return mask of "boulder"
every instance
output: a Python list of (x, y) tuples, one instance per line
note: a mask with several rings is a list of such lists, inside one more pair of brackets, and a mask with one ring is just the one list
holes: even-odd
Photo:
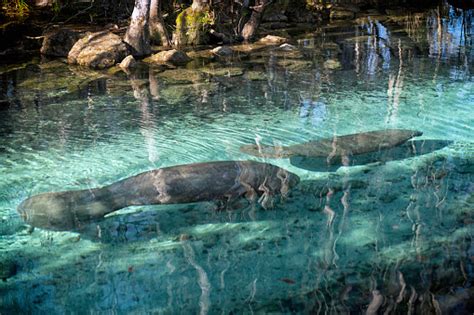
[(84, 33), (66, 28), (53, 28), (48, 30), (44, 33), (44, 37), (41, 49), (40, 50), (41, 54), (49, 56), (58, 57), (67, 57), (69, 52), (77, 40), (79, 40)]
[(288, 41), (286, 38), (278, 36), (271, 35), (267, 35), (259, 40), (258, 42), (263, 44), (276, 45), (282, 44)]
[(137, 62), (136, 61), (132, 55), (128, 55), (127, 57), (123, 59), (121, 63), (120, 62), (119, 67), (125, 70), (134, 68), (137, 66)]
[(188, 55), (184, 52), (179, 50), (173, 49), (171, 50), (163, 51), (155, 54), (143, 60), (146, 62), (153, 63), (169, 63), (175, 65), (181, 65), (185, 64), (191, 60)]
[(128, 54), (128, 50), (126, 45), (118, 35), (106, 31), (102, 32), (92, 33), (85, 36), (76, 42), (68, 54), (68, 63), (81, 65), (96, 69), (101, 69), (108, 68), (122, 61)]
[(211, 50), (211, 52), (215, 55), (222, 57), (225, 57), (232, 56), (234, 52), (233, 49), (227, 46), (220, 46)]

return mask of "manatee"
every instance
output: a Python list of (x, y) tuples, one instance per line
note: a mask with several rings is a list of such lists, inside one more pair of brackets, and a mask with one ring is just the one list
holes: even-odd
[(290, 165), (307, 170), (320, 172), (335, 171), (342, 166), (350, 166), (365, 165), (377, 162), (384, 163), (391, 161), (397, 161), (425, 155), (443, 149), (454, 142), (449, 140), (419, 139), (421, 140), (411, 140), (393, 148), (352, 156), (349, 161), (343, 161), (340, 159), (334, 159), (329, 161), (324, 157), (302, 157), (300, 156), (290, 157)]
[(368, 153), (390, 148), (397, 146), (416, 136), (421, 136), (422, 132), (414, 130), (392, 129), (388, 129), (347, 135), (324, 139), (311, 141), (305, 143), (288, 146), (273, 146), (261, 144), (244, 145), (240, 147), (240, 151), (255, 156), (269, 158), (288, 158), (296, 156), (311, 157), (324, 157), (329, 160), (334, 157), (339, 156), (341, 157)]
[(279, 167), (265, 163), (250, 161), (219, 161), (181, 165), (152, 170), (121, 180), (110, 185), (99, 188), (72, 191), (52, 192), (35, 195), (23, 201), (17, 209), (24, 221), (35, 227), (57, 230), (68, 230), (81, 228), (85, 224), (97, 220), (114, 211), (130, 206), (143, 205), (188, 203), (206, 201), (220, 201), (229, 202), (243, 196), (254, 201), (260, 195), (259, 203), (265, 208), (271, 207), (272, 196), (278, 194), (284, 197), (288, 194), (290, 188), (294, 187), (299, 181), (298, 176)]

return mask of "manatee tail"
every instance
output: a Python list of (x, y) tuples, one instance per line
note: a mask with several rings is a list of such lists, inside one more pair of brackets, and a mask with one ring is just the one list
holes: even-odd
[(268, 158), (288, 158), (294, 155), (294, 154), (289, 147), (281, 146), (273, 146), (261, 144), (257, 145), (256, 143), (251, 145), (244, 145), (240, 147), (240, 151), (254, 156)]

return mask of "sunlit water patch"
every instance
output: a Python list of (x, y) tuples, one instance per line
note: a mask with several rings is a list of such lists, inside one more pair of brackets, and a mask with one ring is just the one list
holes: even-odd
[[(2, 74), (2, 97), (9, 105), (0, 109), (0, 173), (1, 258), (0, 309), (1, 313), (129, 312), (184, 313), (338, 313), (374, 311), (430, 313), (472, 311), (474, 267), (473, 219), (474, 189), (474, 91), (470, 34), (459, 33), (462, 16), (453, 11), (441, 12), (443, 20), (431, 11), (427, 16), (404, 16), (388, 19), (374, 18), (324, 28), (324, 35), (314, 32), (298, 35), (294, 43), (305, 57), (291, 58), (271, 48), (248, 60), (232, 61), (223, 72), (190, 68), (167, 73), (151, 68), (129, 78), (123, 73), (85, 73), (58, 63), (29, 65), (25, 70)], [(270, 211), (244, 201), (233, 211), (219, 211), (213, 202), (178, 205), (140, 206), (123, 209), (77, 233), (27, 229), (15, 209), (24, 198), (43, 192), (84, 189), (102, 186), (151, 169), (195, 162), (250, 159), (271, 163), (298, 174), (302, 180), (289, 197)], [(257, 143), (286, 146), (339, 135), (393, 128), (421, 130), (423, 134), (405, 151), (388, 156), (384, 153), (362, 160), (328, 167), (323, 159), (275, 159), (252, 157), (238, 150), (242, 145)]]

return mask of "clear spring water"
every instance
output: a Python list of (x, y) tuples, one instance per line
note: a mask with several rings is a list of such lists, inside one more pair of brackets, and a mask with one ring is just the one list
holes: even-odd
[[(269, 49), (253, 53), (252, 57), (210, 63), (200, 60), (183, 69), (147, 68), (135, 75), (70, 68), (58, 61), (34, 61), (26, 65), (3, 67), (1, 76), (0, 141), (0, 277), (0, 314), (32, 313), (154, 313), (158, 314), (301, 313), (469, 313), (473, 311), (474, 249), (474, 92), (472, 36), (472, 12), (460, 12), (446, 6), (420, 13), (388, 17), (373, 16), (290, 35), (300, 54)], [(251, 205), (231, 212), (216, 212), (213, 203), (149, 206), (126, 208), (78, 233), (28, 229), (14, 210), (23, 199), (37, 193), (102, 186), (149, 169), (202, 161), (253, 159), (275, 164), (299, 175), (302, 181), (286, 201), (267, 211)], [(414, 145), (417, 153), (396, 155), (382, 162), (372, 161), (353, 166), (328, 168), (317, 159), (259, 159), (239, 152), (240, 145), (258, 142), (285, 146), (320, 138), (388, 128), (416, 129), (424, 132)]]

